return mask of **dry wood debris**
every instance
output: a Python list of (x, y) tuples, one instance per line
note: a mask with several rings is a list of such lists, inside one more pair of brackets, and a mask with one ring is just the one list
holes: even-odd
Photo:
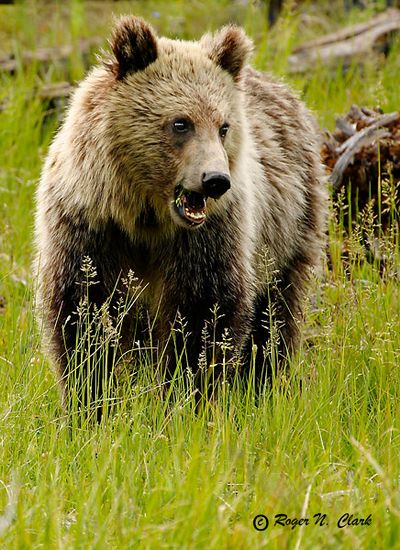
[[(379, 186), (381, 181), (385, 179), (390, 180), (395, 188), (400, 180), (400, 116), (399, 112), (384, 114), (379, 110), (353, 105), (346, 116), (337, 118), (335, 131), (331, 133), (326, 131), (322, 151), (322, 158), (329, 171), (334, 193), (338, 192), (342, 187), (351, 185), (350, 191), (355, 212), (361, 210), (371, 198), (378, 202)], [(399, 198), (397, 189), (397, 201)]]
[(301, 45), (295, 49), (289, 59), (289, 70), (294, 73), (306, 72), (318, 63), (334, 67), (341, 66), (345, 68), (355, 63), (362, 63), (376, 53), (386, 53), (389, 49), (394, 36), (400, 32), (400, 10), (393, 8), (386, 11), (366, 22), (345, 28)]
[(101, 45), (103, 40), (98, 37), (93, 37), (80, 40), (78, 46), (74, 46), (70, 44), (56, 47), (40, 48), (34, 51), (24, 51), (17, 57), (13, 54), (9, 54), (0, 56), (0, 71), (14, 73), (18, 70), (20, 66), (26, 66), (32, 63), (38, 63), (46, 65), (53, 63), (65, 63), (72, 55), (76, 47), (82, 56), (88, 56), (91, 50)]

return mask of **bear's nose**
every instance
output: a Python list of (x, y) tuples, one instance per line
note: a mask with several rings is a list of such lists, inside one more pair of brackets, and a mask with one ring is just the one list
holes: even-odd
[(212, 198), (218, 198), (224, 194), (230, 187), (230, 179), (229, 175), (223, 173), (217, 172), (209, 172), (203, 174), (202, 180), (203, 190), (204, 194)]

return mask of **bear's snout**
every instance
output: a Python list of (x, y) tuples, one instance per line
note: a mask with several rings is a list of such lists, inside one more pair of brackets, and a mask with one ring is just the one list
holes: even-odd
[(210, 172), (206, 173), (203, 173), (202, 179), (203, 193), (208, 196), (212, 198), (216, 199), (222, 196), (226, 191), (230, 189), (230, 179), (229, 175), (224, 173), (218, 172)]

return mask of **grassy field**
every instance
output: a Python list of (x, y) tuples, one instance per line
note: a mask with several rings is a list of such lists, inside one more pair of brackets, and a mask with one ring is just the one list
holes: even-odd
[[(15, 75), (0, 74), (0, 234), (0, 548), (184, 548), (279, 548), (400, 548), (400, 289), (394, 266), (399, 263), (398, 233), (394, 228), (383, 243), (391, 259), (383, 277), (374, 266), (363, 261), (360, 234), (378, 222), (364, 216), (363, 227), (352, 227), (346, 262), (342, 261), (343, 226), (333, 215), (330, 225), (331, 270), (327, 268), (322, 282), (315, 282), (308, 314), (303, 348), (294, 360), (289, 378), (275, 380), (256, 407), (252, 393), (239, 385), (221, 392), (218, 401), (196, 415), (193, 397), (180, 390), (178, 379), (172, 400), (160, 400), (156, 381), (144, 367), (135, 386), (127, 389), (114, 415), (99, 425), (66, 425), (54, 374), (40, 349), (40, 337), (33, 318), (33, 282), (30, 270), (35, 189), (46, 150), (58, 123), (56, 115), (49, 116), (36, 91), (46, 83), (83, 78), (84, 64), (79, 54), (73, 54), (68, 63), (43, 67), (33, 62)], [(175, 2), (77, 2), (0, 6), (0, 47), (19, 56), (24, 49), (68, 43), (87, 36), (107, 36), (112, 12), (133, 12), (149, 19), (162, 34), (196, 39), (206, 30), (233, 19), (243, 25), (256, 42), (255, 65), (287, 79), (314, 111), (322, 126), (333, 128), (335, 115), (346, 112), (353, 102), (372, 107), (379, 104), (386, 112), (400, 108), (400, 48), (395, 46), (385, 63), (368, 61), (362, 70), (355, 68), (344, 74), (319, 67), (305, 76), (286, 75), (288, 54), (297, 42), (371, 15), (372, 10), (344, 15), (335, 3), (306, 19), (290, 12), (268, 33), (261, 8), (226, 2)], [(343, 514), (366, 519), (370, 525), (337, 526)], [(309, 518), (309, 524), (274, 525), (278, 513), (292, 519)], [(263, 518), (253, 519), (260, 514), (269, 517), (269, 527), (263, 531)]]

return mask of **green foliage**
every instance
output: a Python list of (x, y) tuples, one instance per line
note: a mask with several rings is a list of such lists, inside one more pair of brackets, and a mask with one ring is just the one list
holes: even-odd
[[(366, 261), (365, 234), (373, 239), (380, 225), (368, 209), (360, 214), (358, 223), (343, 231), (343, 215), (332, 215), (330, 226), (330, 269), (313, 288), (303, 346), (286, 376), (277, 376), (257, 404), (251, 388), (236, 380), (200, 409), (180, 374), (166, 392), (152, 367), (153, 358), (146, 352), (136, 370), (135, 385), (121, 384), (114, 412), (99, 425), (88, 422), (66, 422), (55, 377), (40, 349), (40, 335), (33, 318), (33, 281), (30, 273), (34, 192), (45, 152), (58, 122), (56, 116), (48, 116), (36, 92), (45, 83), (84, 76), (84, 60), (75, 52), (68, 66), (31, 64), (14, 76), (0, 75), (0, 272), (0, 546), (6, 548), (362, 548), (399, 548), (400, 535), (400, 501), (398, 489), (400, 466), (400, 320), (398, 211), (392, 201), (393, 191), (390, 182), (382, 181), (382, 208), (390, 208), (392, 227), (380, 241), (381, 252), (387, 260), (382, 274), (379, 265)], [(139, 13), (151, 20), (160, 33), (191, 39), (232, 19), (244, 25), (256, 41), (255, 63), (260, 69), (270, 70), (289, 81), (315, 112), (321, 124), (332, 127), (335, 115), (346, 112), (352, 102), (394, 110), (399, 107), (399, 49), (397, 45), (384, 64), (370, 61), (364, 66), (334, 73), (321, 66), (302, 76), (287, 75), (287, 58), (294, 44), (321, 31), (321, 19), (304, 28), (304, 21), (291, 9), (272, 31), (267, 31), (264, 11), (254, 3), (210, 2), (154, 2), (84, 3), (76, 1), (0, 6), (2, 47), (20, 57), (22, 50), (72, 41), (76, 45), (80, 36), (107, 35), (112, 11)], [(310, 517), (320, 512), (328, 515), (328, 524), (291, 527), (272, 526), (274, 514), (285, 513), (291, 518)], [(346, 512), (362, 518), (372, 515), (372, 526), (337, 528), (337, 519)], [(271, 523), (267, 531), (257, 532), (252, 525), (256, 514), (267, 514)], [(330, 12), (323, 13), (325, 23), (335, 28), (344, 21), (344, 15)], [(107, 328), (107, 312), (98, 313)], [(230, 344), (228, 336), (221, 345), (226, 350)], [(113, 332), (106, 344), (113, 346)], [(350, 13), (353, 22), (360, 12)]]

